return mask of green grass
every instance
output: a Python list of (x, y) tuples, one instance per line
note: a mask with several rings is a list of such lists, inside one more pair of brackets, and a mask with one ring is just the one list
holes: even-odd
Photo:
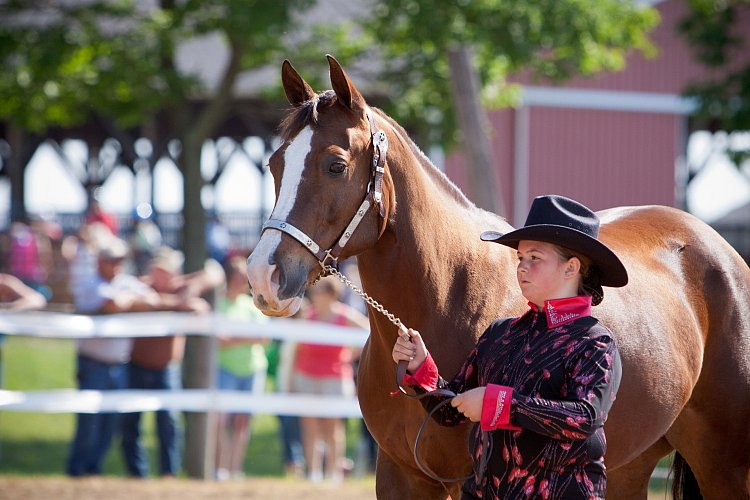
[[(63, 474), (70, 441), (73, 435), (75, 424), (75, 414), (50, 414), (11, 412), (0, 412), (0, 475), (56, 475)], [(3, 363), (5, 390), (34, 390), (75, 387), (75, 349), (73, 341), (54, 339), (42, 339), (8, 336), (3, 348)], [(245, 462), (245, 469), (250, 475), (263, 476), (283, 476), (283, 469), (278, 420), (275, 416), (259, 415), (253, 417), (251, 438)], [(153, 413), (146, 413), (144, 421), (144, 442), (150, 454), (151, 471), (155, 470), (157, 462), (157, 449)], [(105, 475), (125, 476), (119, 444), (116, 440), (108, 453), (104, 466)], [(357, 444), (361, 422), (357, 419), (350, 419), (347, 423), (347, 456), (354, 457)], [(665, 495), (666, 482), (662, 480), (651, 480), (650, 498), (667, 498), (672, 495)], [(665, 458), (660, 465), (668, 467), (668, 462)]]
[[(33, 475), (64, 474), (69, 445), (75, 429), (75, 414), (52, 414), (16, 412), (0, 412), (0, 474)], [(3, 390), (37, 390), (76, 387), (75, 374), (75, 343), (70, 340), (48, 339), (8, 336), (2, 348)], [(251, 437), (245, 462), (245, 471), (252, 475), (269, 476), (283, 476), (283, 465), (278, 420), (274, 415), (258, 415), (253, 417)], [(144, 443), (149, 453), (152, 472), (157, 468), (158, 460), (154, 413), (146, 413), (144, 417)], [(124, 476), (125, 470), (117, 438), (112, 444), (104, 464), (105, 474)], [(353, 458), (357, 444), (361, 422), (357, 419), (350, 419), (347, 423), (347, 455)]]

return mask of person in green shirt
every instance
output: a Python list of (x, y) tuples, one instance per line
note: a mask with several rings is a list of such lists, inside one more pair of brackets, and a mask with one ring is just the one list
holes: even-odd
[[(224, 390), (263, 391), (268, 363), (264, 347), (267, 339), (233, 338), (222, 337), (219, 341), (218, 366), (218, 388)], [(242, 413), (227, 414), (222, 412), (218, 417), (216, 461), (216, 479), (221, 480), (244, 477), (243, 465), (250, 436), (250, 414)], [(226, 295), (217, 301), (216, 309), (218, 313), (231, 318), (259, 322), (268, 320), (254, 305), (245, 274), (245, 259), (239, 255), (228, 260), (226, 264)]]

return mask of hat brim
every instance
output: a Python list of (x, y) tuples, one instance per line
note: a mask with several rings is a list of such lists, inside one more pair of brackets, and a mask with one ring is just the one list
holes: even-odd
[(542, 241), (565, 247), (577, 251), (590, 258), (601, 274), (601, 285), (611, 287), (622, 287), (628, 283), (628, 275), (626, 269), (616, 254), (600, 241), (576, 229), (555, 225), (540, 224), (527, 226), (504, 234), (496, 231), (485, 231), (480, 236), (483, 241), (490, 241), (517, 249), (519, 241), (524, 240)]

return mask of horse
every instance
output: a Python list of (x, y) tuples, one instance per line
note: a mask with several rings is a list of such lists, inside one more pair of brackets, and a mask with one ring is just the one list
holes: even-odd
[[(528, 309), (515, 280), (516, 250), (479, 240), (482, 230), (505, 232), (513, 229), (502, 217), (477, 208), (417, 147), (400, 125), (381, 110), (369, 106), (339, 63), (328, 55), (331, 89), (317, 94), (287, 60), (282, 65), (282, 84), (292, 108), (281, 124), (281, 144), (268, 160), (276, 191), (276, 204), (255, 249), (248, 259), (247, 274), (256, 305), (268, 316), (290, 316), (299, 309), (304, 291), (335, 260), (356, 256), (363, 289), (405, 324), (420, 331), (443, 376), (452, 377), (487, 326), (497, 317), (518, 316)], [(600, 212), (600, 239), (622, 259), (631, 280), (625, 288), (610, 289), (593, 314), (612, 330), (621, 350), (623, 379), (605, 428), (607, 438), (608, 498), (647, 498), (647, 483), (658, 461), (674, 450), (685, 494), (692, 483), (707, 498), (750, 498), (750, 268), (713, 229), (684, 211), (662, 206), (617, 207)], [(411, 449), (426, 412), (418, 402), (393, 394), (395, 366), (390, 355), (399, 328), (385, 316), (370, 309), (370, 335), (362, 352), (358, 376), (358, 397), (365, 423), (377, 442), (376, 491), (378, 499), (413, 499), (460, 498), (461, 480), (439, 482), (425, 475), (415, 463)], [(440, 477), (459, 478), (471, 471), (467, 439), (471, 425), (443, 428), (431, 421), (421, 434), (420, 460)]]

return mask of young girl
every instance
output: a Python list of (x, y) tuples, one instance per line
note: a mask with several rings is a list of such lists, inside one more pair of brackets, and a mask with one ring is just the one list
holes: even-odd
[[(266, 372), (268, 363), (264, 347), (266, 339), (242, 338), (229, 338), (220, 334), (218, 360), (218, 385), (220, 389), (253, 392), (257, 394), (263, 392)], [(245, 457), (250, 437), (251, 415), (247, 413), (219, 413), (217, 419), (216, 479), (221, 480), (243, 478)], [(268, 319), (254, 306), (244, 269), (245, 261), (244, 256), (234, 256), (225, 263), (226, 281), (226, 294), (217, 301), (217, 312), (232, 319), (256, 322), (264, 322)]]
[[(339, 346), (302, 343), (297, 345), (292, 383), (292, 390), (299, 393), (338, 396), (354, 396), (354, 376), (352, 362), (356, 353), (348, 346)], [(325, 476), (335, 482), (340, 482), (343, 477), (343, 467), (345, 459), (345, 428), (343, 419), (333, 418), (301, 417), (301, 432), (309, 479), (316, 481), (323, 479), (323, 461), (325, 451)], [(307, 290), (311, 306), (302, 314), (305, 319), (365, 329), (369, 329), (369, 323), (365, 316), (340, 301), (342, 294), (342, 285), (335, 277), (326, 277)]]
[[(449, 382), (440, 377), (419, 333), (413, 330), (396, 341), (392, 354), (395, 362), (408, 361), (407, 383), (419, 390), (448, 388), (458, 395), (433, 416), (441, 425), (456, 425), (467, 420), (480, 423), (470, 441), (475, 475), (463, 484), (463, 498), (551, 498), (578, 499), (604, 498), (606, 487), (606, 471), (603, 458), (607, 448), (603, 427), (620, 382), (621, 366), (616, 342), (610, 331), (590, 315), (591, 306), (599, 304), (603, 298), (602, 286), (619, 287), (627, 283), (627, 272), (615, 254), (598, 240), (599, 220), (593, 212), (578, 202), (559, 196), (542, 196), (534, 200), (524, 227), (506, 234), (489, 231), (482, 234), (482, 240), (495, 242), (517, 249), (518, 260), (517, 277), (522, 294), (529, 302), (529, 310), (519, 318), (498, 319), (489, 326), (454, 379)], [(439, 396), (422, 399), (425, 408), (431, 409), (440, 402)], [(489, 432), (491, 446), (482, 449), (481, 431)], [(477, 470), (484, 453), (488, 453), (486, 471)]]

